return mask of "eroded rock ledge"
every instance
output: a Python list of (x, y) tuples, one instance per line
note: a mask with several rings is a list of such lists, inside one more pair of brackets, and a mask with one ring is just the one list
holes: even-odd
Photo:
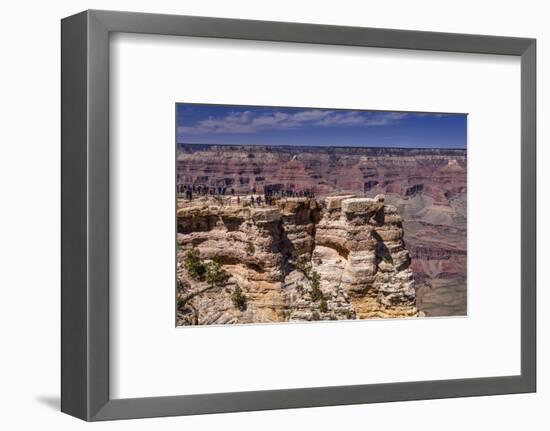
[[(320, 200), (309, 198), (292, 198), (280, 199), (272, 206), (247, 206), (237, 203), (235, 197), (219, 199), (207, 198), (178, 202), (177, 218), (178, 264), (178, 324), (182, 325), (354, 319), (419, 316), (419, 312), (415, 305), (415, 286), (410, 265), (410, 257), (403, 240), (402, 220), (395, 207), (384, 203), (384, 196), (380, 195), (373, 198), (358, 198), (352, 195), (330, 197)], [(223, 284), (209, 289), (206, 281), (191, 277), (185, 265), (186, 254), (192, 249), (203, 261), (217, 260), (230, 277)], [(242, 293), (246, 304), (237, 307), (235, 299), (236, 288)], [(187, 301), (180, 300), (195, 292), (200, 292)]]

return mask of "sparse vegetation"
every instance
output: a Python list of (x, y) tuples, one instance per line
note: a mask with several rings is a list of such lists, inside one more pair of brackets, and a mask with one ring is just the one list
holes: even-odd
[(306, 277), (310, 278), (311, 266), (311, 262), (310, 262), (306, 253), (301, 253), (303, 254), (296, 254), (294, 258), (294, 265), (295, 269), (302, 272)]
[(189, 275), (197, 280), (204, 281), (208, 283), (206, 287), (202, 287), (188, 293), (184, 296), (177, 296), (177, 306), (179, 309), (188, 306), (190, 300), (199, 295), (218, 286), (225, 284), (228, 280), (230, 276), (228, 272), (224, 270), (218, 258), (214, 258), (212, 261), (205, 264), (201, 262), (197, 251), (192, 250), (186, 254), (185, 261), (185, 265)]
[(320, 312), (325, 313), (328, 311), (328, 307), (327, 302), (325, 299), (326, 298), (321, 298), (320, 302), (319, 307)]
[(226, 283), (229, 278), (229, 274), (223, 268), (219, 260), (216, 256), (213, 260), (206, 265), (206, 280), (212, 288), (219, 285)]
[(311, 300), (315, 302), (316, 301), (323, 299), (323, 294), (321, 290), (320, 289), (320, 276), (316, 271), (312, 271), (310, 279), (311, 287)]
[(241, 311), (245, 311), (247, 307), (247, 299), (239, 285), (238, 284), (231, 295), (231, 299), (235, 307), (239, 309)]
[(204, 278), (207, 272), (207, 268), (205, 264), (200, 260), (200, 255), (197, 249), (194, 248), (186, 253), (184, 260), (184, 265), (190, 277), (201, 282)]
[(347, 309), (346, 309), (344, 313), (345, 313), (346, 320), (347, 319), (353, 319), (353, 314), (351, 310)]
[(249, 241), (249, 242), (246, 243), (245, 250), (247, 254), (248, 255), (253, 255), (255, 252), (255, 248), (253, 243)]
[[(307, 253), (303, 253), (296, 256), (294, 261), (294, 265), (295, 269), (300, 271), (309, 279), (311, 288), (310, 295), (313, 302), (324, 300), (323, 294), (320, 288), (320, 274), (312, 269), (311, 261), (308, 258)], [(299, 285), (298, 290), (300, 293), (303, 291), (303, 287)], [(325, 300), (324, 307), (328, 306), (327, 305)]]

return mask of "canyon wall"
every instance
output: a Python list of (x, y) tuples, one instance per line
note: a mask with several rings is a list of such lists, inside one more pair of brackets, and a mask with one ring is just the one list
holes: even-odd
[(372, 197), (378, 194), (385, 194), (387, 203), (395, 207), (402, 218), (416, 286), (417, 307), (429, 316), (466, 315), (466, 283), (467, 261), (466, 257), (467, 209), (467, 150), (451, 149), (348, 148), (337, 147), (231, 146), (192, 144), (179, 144), (178, 149), (177, 175), (179, 184), (194, 183), (224, 186), (244, 195), (256, 189), (261, 194), (266, 187), (275, 190), (313, 190), (316, 197), (321, 198), (336, 194), (352, 194)]
[[(273, 205), (251, 206), (236, 201), (235, 197), (202, 197), (189, 201), (179, 199), (177, 212), (178, 272), (178, 304), (177, 325), (244, 323), (260, 323), (292, 321), (332, 320), (421, 316), (415, 305), (415, 283), (410, 265), (411, 259), (403, 240), (402, 220), (395, 206), (385, 204), (383, 195), (372, 199), (349, 195), (324, 198), (279, 198)], [(226, 276), (221, 284), (212, 284), (191, 274), (188, 261), (190, 253), (195, 253), (200, 262), (218, 262)], [(240, 300), (235, 300), (236, 291)]]

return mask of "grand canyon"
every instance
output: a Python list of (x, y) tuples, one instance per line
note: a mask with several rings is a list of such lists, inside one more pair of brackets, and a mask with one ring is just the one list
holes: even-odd
[(177, 258), (176, 325), (258, 323), (403, 317), (466, 316), (467, 154), (465, 149), (348, 147), (264, 145), (221, 145), (182, 143), (177, 145)]

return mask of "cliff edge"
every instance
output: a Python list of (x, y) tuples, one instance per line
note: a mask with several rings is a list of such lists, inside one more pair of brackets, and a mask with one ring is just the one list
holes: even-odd
[(372, 198), (358, 198), (352, 195), (316, 198), (282, 198), (269, 205), (252, 205), (248, 199), (203, 197), (190, 201), (179, 200), (177, 212), (177, 281), (177, 325), (245, 323), (261, 323), (291, 321), (333, 320), (420, 316), (416, 306), (415, 284), (410, 266), (411, 258), (403, 240), (402, 220), (395, 206), (385, 204), (383, 194)]

